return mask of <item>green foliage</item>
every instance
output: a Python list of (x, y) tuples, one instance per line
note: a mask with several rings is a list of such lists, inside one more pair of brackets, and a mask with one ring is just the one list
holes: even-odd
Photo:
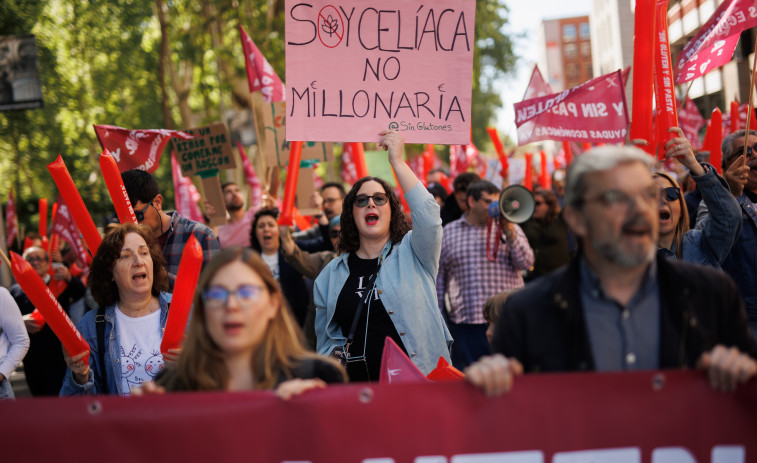
[[(4, 203), (11, 188), (15, 189), (21, 226), (36, 230), (37, 198), (45, 196), (53, 203), (58, 193), (45, 166), (61, 154), (94, 220), (99, 225), (113, 209), (96, 161), (101, 150), (91, 124), (115, 125), (130, 128), (190, 128), (221, 120), (225, 110), (250, 106), (238, 28), (241, 23), (281, 77), (285, 78), (284, 0), (6, 0), (0, 3), (0, 35), (36, 34), (44, 100), (44, 108), (0, 113), (0, 177), (0, 197)], [(501, 102), (491, 83), (513, 68), (515, 60), (511, 39), (501, 31), (507, 22), (507, 8), (502, 0), (476, 1), (476, 15), (472, 118), (474, 142), (482, 146), (489, 142), (485, 129)], [(169, 205), (173, 200), (169, 154), (170, 142), (156, 175)], [(410, 152), (421, 152), (422, 146), (408, 147)], [(164, 40), (168, 54), (162, 54)]]

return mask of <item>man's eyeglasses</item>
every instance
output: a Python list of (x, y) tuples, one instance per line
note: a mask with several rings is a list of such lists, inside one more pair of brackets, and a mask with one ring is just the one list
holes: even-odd
[(609, 209), (613, 209), (617, 211), (628, 209), (635, 201), (637, 197), (641, 197), (642, 201), (648, 205), (655, 204), (658, 199), (658, 192), (656, 188), (652, 187), (642, 191), (633, 196), (619, 190), (609, 190), (595, 197), (583, 199), (581, 203), (597, 202)]
[(144, 215), (146, 211), (149, 207), (153, 205), (153, 201), (150, 201), (142, 210), (138, 211), (135, 210), (135, 216), (138, 222), (141, 223), (144, 219)]
[(41, 262), (47, 260), (43, 257), (34, 255), (30, 255), (25, 258), (25, 259), (27, 262), (32, 263), (37, 262)]
[(206, 308), (212, 310), (218, 310), (227, 306), (230, 295), (234, 295), (239, 305), (243, 310), (251, 307), (258, 300), (265, 289), (263, 286), (255, 285), (243, 285), (234, 290), (230, 290), (221, 286), (212, 286), (203, 291), (202, 298)]
[(681, 193), (679, 187), (668, 187), (660, 189), (661, 198), (669, 202), (675, 201), (679, 199)]
[(388, 200), (388, 196), (383, 193), (378, 193), (371, 196), (365, 195), (357, 195), (354, 203), (356, 207), (362, 208), (367, 206), (369, 199), (373, 199), (374, 204), (377, 206), (382, 206), (386, 204)]

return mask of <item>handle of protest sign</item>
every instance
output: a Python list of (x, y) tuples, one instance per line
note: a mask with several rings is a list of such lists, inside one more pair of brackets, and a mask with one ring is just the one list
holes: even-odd
[(39, 215), (38, 232), (40, 236), (47, 236), (47, 198), (39, 198)]
[(195, 235), (191, 235), (184, 248), (177, 273), (170, 309), (167, 319), (165, 329), (160, 348), (161, 352), (165, 355), (171, 349), (175, 349), (180, 347), (189, 317), (195, 292), (203, 262), (203, 250)]
[(653, 155), (655, 148), (653, 144), (653, 102), (654, 72), (655, 0), (637, 0), (635, 10), (634, 36), (633, 79), (632, 98), (633, 96), (632, 116), (629, 139), (633, 140), (640, 139), (646, 140), (648, 144), (641, 148)]
[(92, 255), (96, 254), (102, 239), (69, 173), (60, 154), (55, 161), (47, 166), (60, 193), (68, 207), (71, 214), (75, 222), (82, 234)]
[(294, 226), (293, 215), (293, 210), (300, 165), (303, 141), (292, 141), (290, 145), (290, 156), (289, 163), (287, 167), (287, 174), (284, 195), (282, 203), (282, 212), (279, 218), (278, 225), (290, 226)]
[[(71, 357), (90, 351), (89, 345), (83, 338), (45, 283), (33, 268), (18, 254), (11, 252), (12, 263), (11, 268), (13, 274), (21, 288), (33, 304), (39, 311)], [(88, 365), (89, 354), (82, 359)]]
[(678, 127), (677, 111), (673, 78), (673, 74), (668, 34), (668, 22), (667, 18), (668, 6), (668, 0), (657, 0), (655, 10), (655, 32), (656, 43), (655, 52), (655, 93), (657, 105), (658, 129), (659, 138), (658, 143), (660, 160), (666, 156), (663, 148), (668, 141), (677, 136), (675, 132), (669, 132), (670, 127)]
[(121, 223), (132, 222), (137, 224), (138, 222), (124, 185), (122, 177), (115, 160), (107, 150), (104, 150), (99, 159), (99, 163), (103, 177), (116, 211), (118, 218)]
[(491, 139), (498, 154), (499, 159), (501, 164), (501, 170), (500, 174), (503, 178), (507, 178), (509, 167), (509, 163), (508, 158), (497, 132), (495, 128), (491, 127), (487, 127), (486, 129)]

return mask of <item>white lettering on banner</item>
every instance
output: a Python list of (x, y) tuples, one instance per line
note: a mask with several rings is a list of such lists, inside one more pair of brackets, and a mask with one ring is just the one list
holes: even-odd
[(613, 108), (616, 110), (618, 117), (622, 117), (624, 113), (623, 111), (624, 107), (623, 103), (622, 102), (620, 103), (612, 103)]
[[(413, 463), (545, 463), (543, 451), (529, 451), (500, 452), (453, 455), (449, 460), (444, 456), (439, 455), (431, 456), (417, 456)], [(596, 449), (554, 453), (551, 463), (642, 463), (641, 450), (637, 447), (629, 447), (613, 449)], [(651, 463), (698, 463), (686, 447), (659, 447), (652, 450)], [(745, 463), (745, 448), (741, 446), (714, 446), (711, 452), (710, 463)], [(394, 459), (389, 457), (363, 459), (361, 463), (395, 463)], [(285, 460), (280, 463), (314, 463), (310, 460)]]

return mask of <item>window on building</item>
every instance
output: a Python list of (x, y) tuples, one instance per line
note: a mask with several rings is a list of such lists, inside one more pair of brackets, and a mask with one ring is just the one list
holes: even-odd
[(566, 80), (572, 82), (579, 81), (581, 77), (580, 74), (580, 69), (577, 63), (568, 63), (566, 66)]
[(562, 29), (563, 31), (563, 41), (572, 41), (576, 40), (577, 36), (576, 26), (573, 24), (564, 24)]
[(581, 50), (581, 56), (584, 57), (590, 57), (591, 55), (591, 46), (590, 42), (582, 42), (580, 46)]
[(590, 29), (588, 21), (583, 23), (581, 23), (579, 27), (580, 31), (580, 38), (583, 39), (589, 39), (590, 37)]
[(568, 43), (564, 45), (564, 56), (567, 58), (575, 58), (577, 55), (577, 48), (576, 44), (572, 43)]
[(593, 66), (591, 62), (588, 62), (584, 63), (584, 75), (583, 80), (589, 80), (594, 77), (593, 76)]

